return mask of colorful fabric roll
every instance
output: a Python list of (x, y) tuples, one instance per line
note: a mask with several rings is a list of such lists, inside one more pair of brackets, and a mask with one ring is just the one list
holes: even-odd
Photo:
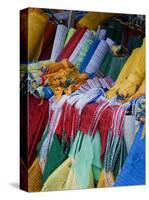
[(79, 69), (81, 64), (83, 60), (86, 55), (86, 54), (88, 51), (93, 41), (94, 40), (88, 39), (84, 44), (81, 49), (77, 59), (76, 62), (76, 64), (75, 64), (78, 69)]
[(56, 60), (60, 54), (61, 50), (63, 49), (66, 37), (68, 30), (66, 26), (65, 25), (61, 25), (61, 24), (57, 26), (56, 33), (55, 37), (52, 51), (51, 56), (51, 61), (56, 61)]
[(85, 33), (77, 45), (73, 52), (69, 58), (69, 61), (74, 64), (76, 63), (76, 60), (80, 51), (82, 47), (88, 39), (93, 39), (93, 37), (94, 37), (92, 32), (88, 30), (87, 29)]
[(97, 72), (99, 68), (99, 67), (107, 53), (108, 53), (109, 49), (109, 47), (106, 41), (102, 40), (101, 41), (97, 47), (92, 57), (91, 58), (91, 59), (86, 68), (85, 72), (89, 74), (92, 74)]
[(39, 59), (40, 60), (45, 60), (50, 59), (53, 45), (55, 35), (56, 31), (56, 24), (53, 22), (48, 22), (44, 35), (44, 39), (41, 53)]
[(142, 134), (144, 127), (143, 123), (142, 126), (141, 124), (139, 130), (137, 133), (131, 148), (127, 158), (123, 167), (114, 184), (114, 186), (125, 186), (140, 185), (144, 185), (145, 183), (145, 138), (146, 137), (142, 138)]
[(96, 34), (96, 39), (101, 40), (105, 40), (106, 36), (107, 30), (102, 28), (99, 26)]
[(58, 61), (60, 61), (64, 59), (65, 58), (67, 58), (68, 59), (74, 50), (81, 39), (85, 33), (87, 29), (88, 28), (81, 28), (77, 30), (70, 39), (67, 43), (67, 44), (63, 49), (60, 54), (57, 60)]
[(85, 70), (85, 69), (89, 62), (97, 47), (98, 46), (100, 41), (95, 39), (89, 49), (81, 64), (80, 65), (80, 72), (86, 71)]
[(73, 35), (76, 31), (76, 29), (74, 28), (70, 28), (67, 35), (64, 46), (65, 47), (68, 42)]
[(108, 38), (107, 37), (106, 41), (111, 49), (112, 49), (112, 48), (115, 43), (112, 39)]

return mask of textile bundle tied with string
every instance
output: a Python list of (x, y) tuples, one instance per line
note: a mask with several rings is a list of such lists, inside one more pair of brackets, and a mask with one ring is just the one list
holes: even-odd
[[(20, 88), (21, 104), (25, 110), (25, 105), (28, 105), (28, 135), (27, 139), (25, 133), (24, 114), (21, 123), (21, 174), (24, 179), (21, 184), (21, 187), (31, 192), (42, 191), (65, 190), (122, 186), (129, 185), (138, 185), (145, 184), (145, 109), (145, 26), (145, 20), (143, 16), (92, 12), (39, 9), (30, 8), (21, 12), (21, 64), (20, 66), (21, 74)], [(28, 151), (27, 158), (24, 151), (26, 146), (25, 141), (28, 141), (27, 147)], [(28, 31), (28, 40), (25, 36)]]

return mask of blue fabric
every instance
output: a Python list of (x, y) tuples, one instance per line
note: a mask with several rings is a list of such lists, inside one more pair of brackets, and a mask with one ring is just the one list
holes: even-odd
[(122, 169), (115, 182), (114, 186), (127, 186), (140, 185), (144, 185), (145, 183), (145, 138), (146, 137), (142, 138), (142, 133), (144, 126), (145, 125), (141, 124), (139, 129), (134, 140), (127, 158)]
[(81, 64), (80, 67), (80, 72), (83, 72), (88, 64), (97, 47), (100, 42), (99, 40), (95, 39), (89, 49)]

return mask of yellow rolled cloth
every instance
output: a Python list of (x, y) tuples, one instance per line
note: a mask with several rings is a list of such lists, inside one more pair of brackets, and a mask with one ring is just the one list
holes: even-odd
[(28, 60), (30, 61), (34, 60), (38, 60), (41, 50), (43, 42), (43, 38), (47, 23), (48, 23), (48, 15), (47, 15), (40, 9), (29, 9), (28, 12)]
[(104, 13), (94, 12), (90, 12), (87, 14), (82, 18), (80, 20), (76, 25), (77, 28), (83, 27), (87, 27), (88, 29), (95, 30), (97, 29), (99, 25), (103, 23), (108, 19), (113, 16), (115, 15), (112, 13)]
[[(134, 94), (137, 88), (136, 87), (140, 85), (145, 75), (145, 39), (141, 47), (134, 50), (133, 51), (131, 55), (126, 62), (123, 67), (117, 79), (115, 84), (106, 94), (107, 98), (111, 98), (117, 94), (117, 93), (119, 89), (119, 94), (121, 95), (124, 90), (123, 88), (126, 86), (126, 81), (127, 83), (127, 88), (132, 91), (129, 91), (127, 94), (131, 95)], [(129, 86), (128, 87), (128, 82), (131, 85)], [(135, 87), (131, 87), (132, 86), (133, 86)], [(137, 84), (134, 84), (135, 83)], [(133, 84), (135, 85), (132, 85)]]

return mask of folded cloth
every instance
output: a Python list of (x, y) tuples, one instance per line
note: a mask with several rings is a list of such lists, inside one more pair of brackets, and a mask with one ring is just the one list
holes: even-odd
[(61, 50), (63, 49), (64, 45), (68, 30), (66, 26), (61, 24), (60, 23), (57, 27), (55, 37), (52, 51), (51, 56), (51, 61), (56, 61), (56, 60), (60, 54)]
[(53, 22), (48, 22), (44, 35), (44, 39), (41, 53), (39, 59), (40, 60), (45, 60), (50, 59), (51, 54), (52, 50), (53, 44), (54, 39), (56, 30), (56, 24)]
[(60, 61), (64, 59), (65, 58), (67, 58), (68, 59), (74, 50), (81, 39), (85, 33), (87, 29), (88, 28), (81, 28), (77, 30), (75, 31), (77, 32), (75, 32), (67, 43), (66, 45), (62, 50), (58, 58), (57, 57), (57, 61)]
[(74, 28), (70, 28), (67, 35), (64, 46), (65, 47), (68, 42), (73, 35), (76, 31), (76, 29)]
[(94, 37), (92, 32), (88, 30), (87, 29), (85, 33), (77, 45), (73, 52), (69, 58), (69, 61), (74, 64), (76, 64), (76, 61), (79, 53), (82, 47), (88, 39), (93, 39), (93, 37)]
[(95, 39), (89, 49), (86, 55), (80, 65), (80, 72), (86, 71), (85, 70), (85, 69), (89, 62), (96, 49), (99, 44), (100, 41), (96, 39)]
[(99, 27), (98, 26), (105, 22), (106, 20), (115, 15), (112, 13), (104, 13), (94, 12), (90, 12), (88, 13), (87, 13), (84, 17), (79, 20), (81, 21), (78, 21), (77, 25), (76, 23), (77, 28), (80, 27), (88, 27), (86, 28), (93, 30), (91, 29), (95, 30)]
[(138, 132), (137, 133), (127, 158), (121, 171), (119, 175), (118, 175), (114, 184), (114, 186), (123, 186), (140, 185), (144, 185), (145, 183), (145, 137), (142, 138), (142, 133), (145, 125), (141, 124)]
[(101, 41), (97, 47), (93, 55), (92, 56), (90, 61), (86, 67), (85, 72), (89, 73), (87, 74), (92, 74), (97, 72), (98, 71), (101, 64), (104, 58), (108, 52), (110, 48), (109, 47), (106, 41), (102, 40)]
[(96, 39), (101, 40), (105, 40), (106, 36), (107, 30), (102, 28), (99, 26), (97, 31), (96, 34)]

